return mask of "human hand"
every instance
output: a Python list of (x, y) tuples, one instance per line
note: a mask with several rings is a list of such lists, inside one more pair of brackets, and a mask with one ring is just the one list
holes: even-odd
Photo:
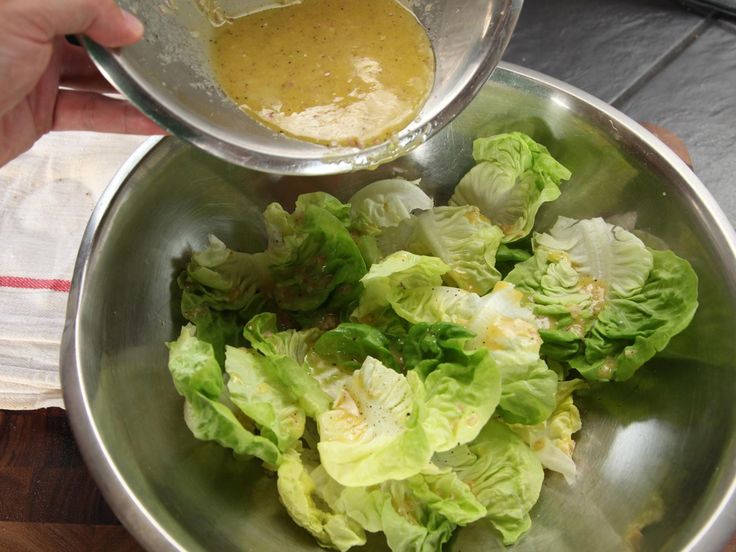
[(114, 0), (0, 0), (0, 74), (2, 78), (0, 89), (0, 166), (30, 148), (37, 139), (51, 130), (85, 130), (132, 134), (162, 134), (162, 130), (127, 102), (107, 97), (102, 93), (114, 91), (94, 66), (83, 48), (66, 43), (63, 34), (85, 34), (105, 47), (119, 47), (134, 43), (142, 37), (143, 27), (138, 19), (118, 7)]

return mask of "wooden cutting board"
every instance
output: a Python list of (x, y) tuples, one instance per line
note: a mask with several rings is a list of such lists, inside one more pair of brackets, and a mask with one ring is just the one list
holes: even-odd
[(32, 411), (0, 411), (0, 550), (14, 552), (136, 552), (143, 550), (122, 526), (107, 505), (85, 466), (76, 445), (64, 411), (57, 408)]

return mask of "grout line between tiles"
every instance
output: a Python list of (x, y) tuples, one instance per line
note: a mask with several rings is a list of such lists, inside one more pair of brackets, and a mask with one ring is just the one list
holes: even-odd
[(686, 49), (708, 28), (712, 25), (714, 20), (712, 14), (706, 16), (699, 22), (686, 34), (655, 60), (646, 71), (633, 80), (634, 81), (621, 91), (608, 102), (618, 109), (640, 90), (655, 76), (660, 72), (682, 53)]
[(736, 32), (736, 18), (731, 18), (731, 19), (724, 17), (720, 17), (718, 20), (718, 25), (723, 28), (731, 32)]

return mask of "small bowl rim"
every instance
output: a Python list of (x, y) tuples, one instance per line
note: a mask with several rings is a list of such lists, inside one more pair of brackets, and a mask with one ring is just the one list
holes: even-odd
[(119, 93), (124, 96), (160, 126), (180, 138), (215, 156), (235, 164), (259, 171), (286, 175), (323, 176), (344, 173), (373, 167), (393, 160), (411, 151), (443, 128), (462, 112), (477, 94), (496, 68), (511, 38), (523, 5), (523, 0), (507, 0), (508, 8), (500, 12), (502, 19), (500, 25), (506, 31), (500, 44), (494, 40), (487, 40), (476, 70), (466, 84), (435, 116), (418, 127), (411, 123), (390, 140), (363, 150), (339, 149), (332, 151), (326, 148), (322, 158), (292, 157), (251, 150), (221, 139), (208, 131), (191, 123), (177, 113), (175, 109), (157, 100), (154, 93), (132, 77), (125, 68), (124, 57), (119, 49), (107, 49), (85, 36), (79, 37), (97, 68)]

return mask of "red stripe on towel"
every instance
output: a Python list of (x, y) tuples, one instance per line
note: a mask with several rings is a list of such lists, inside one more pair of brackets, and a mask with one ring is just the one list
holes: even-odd
[(67, 280), (55, 279), (41, 279), (25, 277), (4, 276), (0, 276), (0, 287), (24, 289), (34, 290), (38, 289), (62, 292), (69, 292), (71, 287), (71, 282)]

